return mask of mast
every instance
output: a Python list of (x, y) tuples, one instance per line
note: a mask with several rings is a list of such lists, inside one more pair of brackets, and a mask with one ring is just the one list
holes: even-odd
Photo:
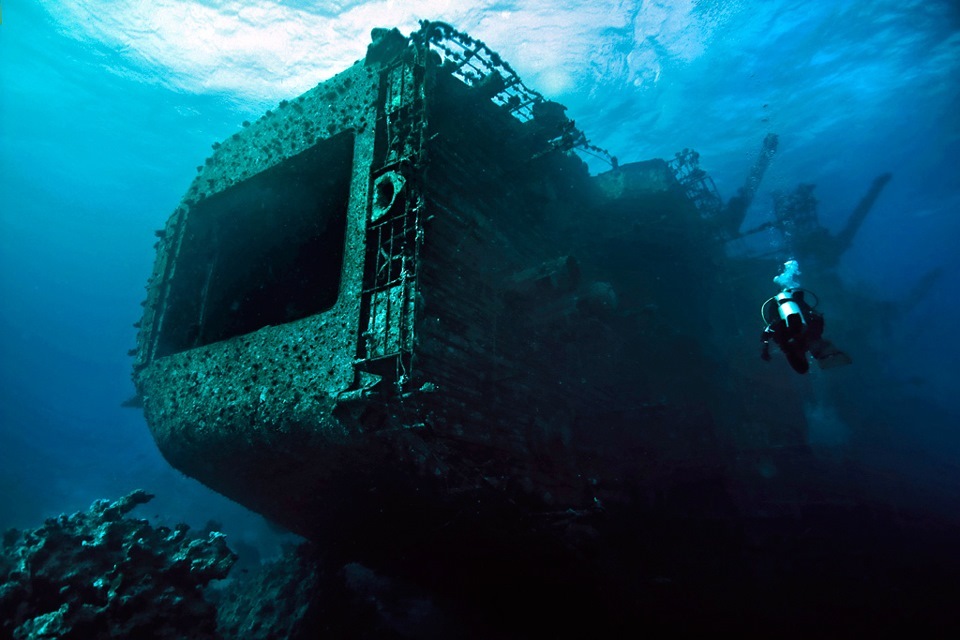
[(777, 149), (778, 143), (778, 134), (771, 133), (766, 135), (763, 141), (761, 151), (747, 178), (737, 194), (731, 198), (721, 215), (720, 221), (724, 231), (731, 236), (736, 235), (740, 229), (749, 207), (755, 197), (767, 169)]
[(844, 227), (834, 238), (835, 250), (838, 258), (846, 252), (852, 244), (854, 238), (869, 213), (882, 190), (892, 177), (891, 173), (884, 173), (875, 178), (870, 188), (860, 201)]

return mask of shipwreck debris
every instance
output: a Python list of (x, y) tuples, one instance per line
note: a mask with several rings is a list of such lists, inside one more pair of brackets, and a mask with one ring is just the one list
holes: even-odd
[[(694, 152), (684, 151), (672, 164), (661, 160), (621, 163), (589, 141), (563, 107), (525, 85), (506, 61), (481, 42), (442, 23), (426, 23), (408, 38), (393, 30), (375, 30), (366, 58), (220, 142), (158, 236), (157, 254), (139, 329), (133, 378), (149, 427), (165, 459), (184, 473), (328, 549), (347, 549), (353, 559), (389, 562), (394, 548), (434, 550), (473, 538), (492, 549), (564, 548), (565, 514), (577, 513), (577, 529), (589, 530), (594, 518), (628, 512), (651, 487), (674, 482), (676, 467), (689, 461), (709, 476), (721, 465), (712, 411), (699, 390), (718, 367), (703, 320), (676, 293), (694, 281), (708, 291), (725, 247), (718, 241), (728, 212)], [(751, 198), (776, 143), (770, 138), (745, 187)], [(601, 155), (613, 168), (593, 177), (579, 153)]]

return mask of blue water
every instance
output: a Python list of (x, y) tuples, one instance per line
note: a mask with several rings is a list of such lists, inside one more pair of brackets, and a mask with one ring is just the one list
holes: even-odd
[[(4, 2), (0, 32), (0, 528), (33, 526), (41, 519), (141, 487), (158, 494), (156, 513), (200, 526), (209, 518), (220, 520), (231, 535), (261, 540), (269, 533), (264, 522), (171, 469), (157, 453), (139, 411), (119, 407), (133, 392), (128, 355), (154, 256), (152, 231), (164, 224), (211, 147), (284, 98), (296, 96), (363, 56), (373, 26), (395, 26), (409, 34), (419, 18), (442, 19), (483, 40), (510, 62), (527, 84), (570, 107), (568, 113), (596, 144), (630, 163), (694, 147), (725, 198), (736, 193), (767, 132), (780, 134), (780, 147), (744, 227), (770, 219), (772, 191), (815, 182), (821, 220), (833, 231), (839, 229), (875, 176), (889, 170), (894, 176), (839, 267), (845, 283), (884, 300), (901, 301), (924, 273), (939, 267), (945, 271), (932, 294), (890, 320), (882, 375), (902, 386), (912, 403), (896, 406), (864, 389), (863, 421), (885, 417), (899, 445), (876, 456), (907, 481), (933, 484), (947, 494), (960, 488), (960, 425), (957, 329), (960, 283), (960, 12), (953, 1), (579, 2), (494, 1), (340, 2), (313, 9), (314, 2), (259, 3), (105, 0)], [(811, 437), (838, 456), (852, 455), (828, 406), (811, 408)], [(776, 246), (777, 238), (763, 236), (741, 252)], [(915, 459), (936, 461), (936, 478)], [(854, 320), (870, 327), (882, 320), (867, 316)], [(742, 329), (754, 342), (759, 326)]]

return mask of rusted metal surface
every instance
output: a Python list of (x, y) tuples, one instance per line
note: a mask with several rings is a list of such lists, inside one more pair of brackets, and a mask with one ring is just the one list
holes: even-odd
[(440, 23), (428, 23), (408, 39), (395, 31), (376, 30), (366, 59), (269, 113), (218, 145), (161, 233), (138, 340), (134, 376), (149, 426), (163, 454), (176, 468), (304, 536), (337, 541), (365, 539), (373, 545), (441, 530), (451, 522), (497, 529), (504, 538), (518, 531), (553, 531), (601, 514), (610, 505), (628, 505), (691, 459), (703, 473), (720, 455), (705, 384), (716, 364), (703, 346), (707, 330), (687, 305), (671, 306), (678, 283), (705, 282), (723, 247), (710, 243), (699, 201), (662, 160), (629, 164), (592, 178), (574, 148), (600, 154), (558, 106), (530, 89), (485, 45)]

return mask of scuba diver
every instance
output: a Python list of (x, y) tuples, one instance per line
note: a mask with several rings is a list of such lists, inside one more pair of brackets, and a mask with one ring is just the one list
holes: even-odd
[(766, 325), (761, 335), (762, 347), (761, 358), (766, 361), (770, 360), (769, 344), (771, 340), (777, 344), (791, 366), (797, 373), (804, 374), (809, 370), (808, 351), (815, 358), (822, 370), (852, 363), (849, 356), (835, 347), (830, 341), (823, 339), (824, 321), (823, 315), (815, 310), (818, 300), (811, 306), (805, 299), (805, 295), (811, 292), (798, 288), (786, 288), (778, 294), (768, 299), (761, 307), (761, 314)]

